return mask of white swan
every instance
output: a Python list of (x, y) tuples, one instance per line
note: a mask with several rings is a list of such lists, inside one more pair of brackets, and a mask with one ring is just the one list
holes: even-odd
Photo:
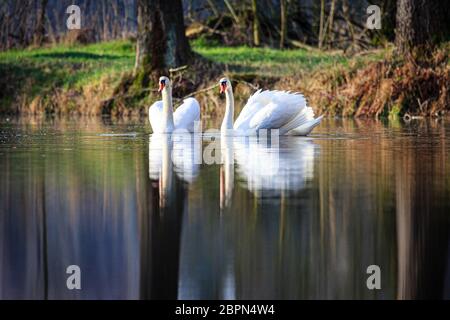
[(314, 118), (314, 113), (311, 107), (307, 106), (305, 99), (301, 94), (282, 91), (263, 91), (259, 90), (251, 96), (233, 125), (234, 109), (234, 98), (231, 83), (227, 78), (220, 79), (220, 93), (225, 92), (226, 98), (226, 109), (221, 128), (221, 134), (250, 135), (262, 129), (279, 129), (279, 135), (307, 135), (319, 124), (323, 117)]
[(174, 113), (173, 111), (172, 94), (172, 87), (170, 79), (164, 76), (159, 79), (159, 90), (162, 94), (162, 100), (154, 103), (149, 109), (149, 120), (154, 134), (155, 133), (171, 133), (175, 130), (186, 130), (193, 133), (195, 124), (200, 120), (200, 107), (198, 101), (193, 98), (189, 98), (185, 99), (183, 104), (178, 107)]

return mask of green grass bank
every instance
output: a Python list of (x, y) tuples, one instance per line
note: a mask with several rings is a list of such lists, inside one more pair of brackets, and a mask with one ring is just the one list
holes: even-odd
[[(135, 52), (134, 44), (129, 41), (114, 41), (80, 46), (67, 46), (63, 45), (45, 48), (0, 52), (0, 113), (58, 113), (102, 114), (101, 102), (110, 98), (114, 89), (120, 82), (123, 75), (132, 72)], [(358, 96), (354, 101), (345, 101), (339, 95), (343, 85), (349, 85), (359, 69), (391, 59), (391, 49), (371, 51), (348, 58), (339, 51), (325, 51), (301, 49), (280, 50), (267, 48), (233, 47), (211, 46), (200, 41), (192, 41), (192, 46), (194, 51), (210, 60), (224, 65), (230, 78), (239, 79), (250, 85), (245, 89), (235, 88), (245, 99), (257, 86), (272, 89), (298, 90), (304, 92), (316, 109), (322, 113), (351, 115), (357, 113)], [(146, 113), (146, 107), (154, 97), (137, 105), (125, 106), (131, 113), (142, 114)], [(214, 113), (217, 100), (207, 110)], [(213, 84), (218, 79), (206, 79), (205, 83)], [(336, 101), (344, 101), (347, 105), (337, 105)], [(210, 95), (204, 101), (217, 99)], [(445, 67), (448, 69), (448, 59)]]

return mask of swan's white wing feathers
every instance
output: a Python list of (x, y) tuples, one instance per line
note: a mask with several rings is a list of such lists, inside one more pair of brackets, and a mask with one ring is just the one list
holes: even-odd
[(259, 90), (255, 94), (251, 96), (248, 102), (242, 111), (235, 123), (235, 129), (278, 129), (292, 120), (302, 109), (306, 107), (306, 102), (302, 94), (292, 93), (284, 91), (272, 91), (268, 90), (264, 91)]
[(195, 98), (188, 98), (184, 100), (184, 103), (177, 108), (173, 115), (174, 119), (174, 123), (175, 129), (182, 129), (186, 130), (190, 132), (194, 131), (194, 126), (195, 122), (200, 120), (200, 106), (198, 102)]
[(234, 130), (244, 130), (248, 129), (249, 122), (254, 115), (261, 109), (270, 102), (270, 99), (267, 99), (267, 93), (270, 91), (264, 91), (264, 92), (260, 89), (251, 96), (246, 104), (241, 111), (239, 115), (234, 124)]
[(314, 112), (312, 108), (307, 106), (304, 106), (298, 113), (294, 118), (280, 128), (280, 134), (285, 134), (291, 130), (308, 122), (312, 120), (314, 120)]
[(248, 101), (247, 104), (252, 104), (256, 102), (257, 102), (263, 105), (270, 103), (272, 94), (273, 91), (267, 90), (263, 91), (260, 89), (251, 96)]
[(287, 135), (304, 136), (305, 136), (309, 135), (316, 126), (319, 125), (323, 117), (324, 116), (319, 116), (318, 118), (314, 119), (315, 118), (308, 120), (307, 121), (291, 130), (286, 133)]
[(250, 122), (250, 128), (258, 130), (261, 129), (278, 129), (293, 119), (305, 106), (305, 100), (303, 96), (299, 94), (294, 94), (282, 91), (270, 91), (270, 96), (271, 102), (253, 116)]
[(148, 115), (149, 115), (149, 119), (152, 129), (153, 133), (157, 133), (161, 132), (160, 124), (162, 123), (162, 118), (163, 102), (161, 101), (156, 101), (156, 102), (152, 104), (149, 108)]
[(259, 111), (254, 115), (249, 123), (249, 129), (257, 130), (264, 129), (277, 129), (279, 128), (288, 121), (294, 116), (295, 116), (295, 112), (286, 112), (284, 106), (275, 103), (271, 103)]
[(234, 130), (245, 130), (249, 129), (249, 124), (253, 116), (260, 110), (264, 107), (264, 105), (258, 102), (254, 102), (250, 104), (248, 102), (246, 105), (235, 122), (233, 126)]

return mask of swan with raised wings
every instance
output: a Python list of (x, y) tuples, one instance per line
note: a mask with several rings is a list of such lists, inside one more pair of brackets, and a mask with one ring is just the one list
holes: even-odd
[(162, 100), (154, 103), (149, 109), (149, 120), (154, 134), (155, 133), (171, 133), (175, 130), (184, 130), (192, 133), (196, 124), (200, 119), (200, 107), (198, 101), (194, 98), (188, 98), (177, 108), (175, 112), (173, 111), (172, 92), (172, 85), (170, 79), (164, 76), (159, 78), (159, 91), (162, 95)]
[(250, 135), (262, 129), (278, 129), (280, 135), (297, 135), (306, 136), (319, 124), (323, 117), (314, 118), (314, 113), (311, 107), (307, 106), (305, 98), (301, 94), (282, 91), (259, 90), (252, 95), (233, 124), (234, 110), (234, 102), (233, 89), (230, 81), (226, 78), (222, 78), (219, 83), (220, 87), (220, 92), (226, 94), (226, 109), (221, 128), (222, 134), (243, 135)]

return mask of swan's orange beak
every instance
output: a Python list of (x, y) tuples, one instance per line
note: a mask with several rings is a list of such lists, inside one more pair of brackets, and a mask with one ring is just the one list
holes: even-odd
[(227, 85), (225, 84), (221, 84), (220, 87), (220, 92), (221, 94), (225, 92), (227, 87)]
[(161, 82), (160, 81), (159, 86), (158, 92), (160, 92), (164, 89), (165, 85), (165, 84)]

